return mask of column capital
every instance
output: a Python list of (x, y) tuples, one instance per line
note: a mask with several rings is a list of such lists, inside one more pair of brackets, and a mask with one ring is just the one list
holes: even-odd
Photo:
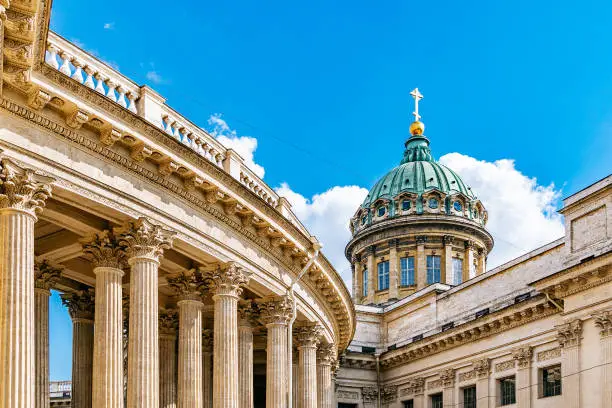
[(449, 235), (444, 235), (443, 238), (443, 244), (446, 245), (452, 245), (453, 243), (453, 236)]
[(127, 245), (125, 241), (120, 240), (112, 231), (106, 230), (101, 232), (95, 233), (88, 237), (80, 240), (84, 252), (96, 267), (106, 267), (110, 268), (121, 269), (126, 266), (126, 249)]
[(257, 320), (259, 317), (259, 311), (257, 305), (253, 301), (249, 299), (250, 300), (240, 300), (238, 304), (238, 317), (239, 315), (238, 324), (239, 327), (247, 327), (252, 328), (257, 325)]
[(85, 290), (81, 290), (69, 293), (65, 293), (61, 295), (62, 303), (66, 306), (73, 321), (82, 320), (89, 320), (93, 323), (94, 318), (95, 296), (93, 289), (89, 289)]
[(170, 308), (165, 308), (161, 307), (159, 311), (159, 331), (160, 335), (171, 336), (176, 336), (178, 327), (178, 317), (176, 309)]
[(316, 347), (320, 341), (320, 337), (322, 333), (322, 327), (318, 325), (309, 325), (307, 326), (294, 327), (293, 331), (296, 341), (298, 348), (305, 347), (316, 348)]
[(216, 295), (228, 295), (237, 297), (241, 295), (242, 291), (242, 287), (248, 283), (251, 274), (240, 267), (233, 262), (230, 262), (224, 267), (219, 266), (216, 270), (204, 272), (204, 279), (207, 283), (211, 291)]
[(52, 265), (48, 260), (44, 259), (43, 260), (35, 262), (34, 269), (35, 289), (43, 290), (48, 292), (60, 279), (63, 268), (56, 266)]
[(336, 360), (336, 346), (332, 343), (330, 344), (321, 344), (317, 349), (317, 360), (320, 365), (330, 365), (330, 366), (334, 364)]
[(455, 382), (455, 370), (451, 368), (452, 369), (447, 369), (440, 372), (439, 376), (441, 381), (444, 388), (449, 388), (454, 386)]
[(51, 195), (51, 188), (50, 184), (53, 180), (51, 178), (36, 174), (33, 170), (22, 168), (12, 161), (5, 158), (0, 160), (0, 210), (5, 209), (11, 209), (24, 211), (33, 216), (42, 211), (46, 201)]
[(417, 377), (408, 380), (408, 385), (409, 393), (415, 394), (416, 395), (423, 394), (425, 389), (425, 378), (421, 377)]
[(171, 248), (175, 233), (149, 221), (148, 219), (142, 217), (134, 221), (129, 221), (115, 231), (120, 237), (120, 242), (125, 245), (128, 258), (128, 262), (134, 258), (147, 258), (158, 262), (163, 255), (163, 251)]
[(399, 244), (400, 240), (396, 238), (389, 240), (389, 247), (392, 248), (396, 248)]
[(612, 310), (606, 310), (593, 314), (595, 325), (600, 331), (600, 337), (603, 338), (612, 337)]
[(473, 249), (475, 248), (475, 244), (474, 241), (468, 240), (466, 240), (464, 244), (465, 249)]
[(427, 236), (422, 236), (422, 235), (420, 236), (416, 236), (415, 238), (417, 246), (418, 245), (424, 245), (427, 241)]
[(532, 359), (533, 353), (533, 347), (529, 346), (519, 348), (512, 350), (512, 357), (517, 363), (519, 369), (527, 368), (531, 366)]
[(472, 364), (474, 370), (478, 378), (487, 378), (490, 374), (490, 360), (487, 358), (483, 358), (485, 359), (481, 359), (473, 361)]
[(293, 300), (287, 297), (273, 297), (271, 298), (263, 298), (256, 301), (260, 310), (260, 321), (265, 325), (273, 325), (275, 324), (286, 325), (292, 317), (293, 307)]
[(166, 279), (170, 287), (178, 297), (179, 301), (184, 300), (190, 300), (201, 301), (201, 291), (204, 285), (204, 281), (201, 274), (194, 269), (189, 270), (185, 272), (185, 271), (173, 276), (167, 276)]
[(213, 330), (211, 329), (203, 329), (202, 334), (202, 348), (203, 352), (212, 352), (213, 350), (214, 336)]
[(579, 319), (577, 319), (562, 325), (556, 326), (558, 332), (557, 336), (557, 340), (561, 347), (562, 348), (568, 348), (576, 346), (579, 346), (582, 338), (582, 321)]

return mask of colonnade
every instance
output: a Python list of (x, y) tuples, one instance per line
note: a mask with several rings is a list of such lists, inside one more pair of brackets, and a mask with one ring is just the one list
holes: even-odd
[[(287, 297), (262, 298), (255, 301), (241, 299), (242, 289), (249, 281), (249, 273), (232, 263), (212, 271), (190, 271), (166, 279), (178, 299), (175, 309), (159, 308), (158, 271), (163, 252), (172, 246), (174, 233), (141, 217), (116, 229), (98, 233), (82, 241), (83, 251), (92, 261), (96, 287), (62, 294), (73, 321), (73, 408), (153, 408), (253, 408), (253, 329), (258, 324), (264, 325), (267, 331), (266, 408), (283, 408), (287, 406), (287, 330), (294, 306)], [(48, 366), (48, 292), (60, 278), (60, 269), (45, 261), (34, 263), (34, 225), (46, 199), (51, 195), (50, 181), (3, 159), (0, 172), (0, 408), (45, 408), (49, 407)], [(333, 396), (331, 362), (335, 357), (335, 347), (331, 345), (318, 346), (321, 339), (319, 326), (301, 326), (294, 330), (299, 351), (298, 406), (302, 408), (331, 407)], [(129, 267), (129, 302), (127, 358), (127, 391), (124, 391), (124, 305), (121, 278)], [(212, 330), (203, 328), (203, 291), (212, 295), (214, 303), (214, 326)]]

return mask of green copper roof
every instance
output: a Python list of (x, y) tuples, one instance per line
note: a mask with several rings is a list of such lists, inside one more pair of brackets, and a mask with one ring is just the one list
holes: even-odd
[(474, 194), (455, 172), (435, 161), (432, 156), (429, 146), (429, 141), (426, 137), (418, 135), (410, 138), (406, 143), (406, 148), (401, 164), (393, 169), (380, 179), (370, 191), (362, 205), (364, 208), (369, 207), (380, 198), (391, 200), (401, 193), (408, 192), (420, 195), (427, 191), (435, 189), (447, 194), (461, 193), (470, 198), (475, 198)]

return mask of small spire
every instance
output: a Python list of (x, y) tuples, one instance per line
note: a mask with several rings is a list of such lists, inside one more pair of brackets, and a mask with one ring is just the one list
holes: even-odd
[(410, 132), (412, 136), (422, 135), (424, 131), (425, 125), (420, 121), (421, 117), (419, 113), (419, 100), (423, 99), (423, 95), (419, 91), (417, 87), (409, 94), (414, 98), (415, 102), (415, 109), (413, 113), (415, 120), (410, 126)]

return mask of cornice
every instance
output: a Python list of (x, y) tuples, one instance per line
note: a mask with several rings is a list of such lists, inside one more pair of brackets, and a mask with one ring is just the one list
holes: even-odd
[(426, 357), (475, 341), (497, 334), (558, 313), (558, 310), (541, 296), (523, 303), (517, 304), (489, 315), (485, 318), (463, 324), (447, 331), (439, 333), (381, 355), (381, 367), (387, 369)]
[[(121, 167), (126, 171), (171, 192), (192, 206), (207, 213), (231, 228), (260, 247), (286, 268), (296, 273), (300, 271), (302, 259), (296, 258), (296, 252), (287, 253), (281, 245), (275, 246), (273, 241), (266, 242), (266, 236), (251, 231), (240, 222), (230, 217), (227, 212), (215, 207), (206, 197), (202, 198), (194, 190), (190, 190), (169, 180), (164, 175), (141, 166), (138, 161), (115, 152), (107, 145), (97, 142), (43, 116), (36, 112), (4, 97), (0, 102), (0, 108), (78, 146), (81, 149)], [(320, 256), (326, 274), (315, 264), (309, 271), (310, 281), (306, 281), (310, 289), (323, 299), (329, 310), (336, 320), (336, 325), (339, 335), (338, 344), (340, 351), (347, 347), (354, 333), (355, 327), (355, 311), (346, 288), (327, 259)], [(304, 242), (308, 241), (307, 247), (313, 243), (279, 213), (232, 177), (209, 162), (196, 156), (194, 152), (189, 152), (196, 164), (211, 172), (224, 186), (228, 185), (251, 205), (281, 224), (296, 235)], [(166, 142), (172, 140), (162, 133), (155, 131)], [(337, 288), (341, 291), (337, 293), (333, 288)], [(335, 285), (327, 280), (331, 278)]]

